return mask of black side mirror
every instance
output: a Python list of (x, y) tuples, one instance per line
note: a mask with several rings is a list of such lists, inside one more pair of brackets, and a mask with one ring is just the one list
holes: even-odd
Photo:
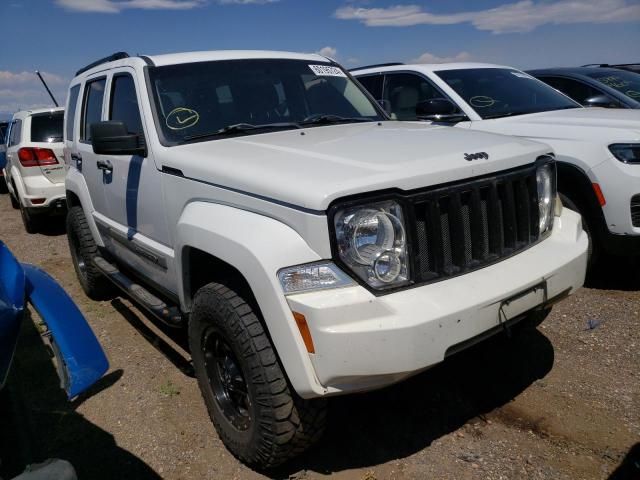
[(141, 135), (129, 133), (125, 124), (119, 121), (103, 121), (90, 124), (92, 146), (95, 154), (116, 155), (138, 155), (143, 157), (147, 157), (147, 151), (144, 139)]
[(613, 108), (618, 107), (618, 104), (608, 96), (603, 94), (587, 97), (582, 103), (584, 107), (596, 107)]
[(457, 106), (449, 100), (444, 98), (435, 98), (420, 102), (416, 106), (416, 117), (420, 120), (427, 120), (437, 122), (456, 123), (461, 121), (468, 120), (468, 118), (464, 113), (460, 112)]

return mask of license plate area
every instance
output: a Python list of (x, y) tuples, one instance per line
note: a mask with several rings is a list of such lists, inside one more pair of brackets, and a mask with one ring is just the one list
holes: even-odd
[(520, 292), (502, 301), (499, 308), (499, 324), (515, 318), (523, 313), (547, 302), (548, 298), (547, 287), (547, 282), (545, 280), (534, 286)]

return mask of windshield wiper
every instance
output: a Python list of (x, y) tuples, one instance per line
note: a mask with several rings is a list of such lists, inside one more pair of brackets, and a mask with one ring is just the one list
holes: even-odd
[(258, 130), (273, 130), (296, 129), (302, 128), (299, 123), (289, 122), (283, 122), (281, 123), (276, 123), (257, 125), (246, 123), (240, 123), (226, 126), (216, 131), (207, 133), (190, 135), (183, 137), (183, 140), (187, 141), (191, 140), (235, 134), (241, 134)]
[(343, 117), (338, 115), (328, 114), (318, 114), (316, 115), (311, 115), (301, 122), (302, 125), (315, 125), (324, 124), (326, 125), (344, 123), (369, 122), (373, 121), (372, 119), (364, 117)]

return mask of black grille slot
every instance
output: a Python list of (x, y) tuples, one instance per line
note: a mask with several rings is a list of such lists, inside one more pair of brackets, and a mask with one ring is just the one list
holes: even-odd
[[(415, 283), (423, 283), (460, 274), (487, 265), (527, 247), (538, 240), (538, 220), (537, 191), (534, 167), (528, 167), (506, 173), (500, 176), (451, 185), (434, 191), (416, 195), (409, 199), (416, 223), (412, 237), (414, 241), (413, 250), (416, 258), (414, 277)], [(640, 201), (639, 197), (636, 216), (640, 218)]]
[(631, 209), (632, 225), (635, 227), (640, 227), (640, 193), (631, 198)]

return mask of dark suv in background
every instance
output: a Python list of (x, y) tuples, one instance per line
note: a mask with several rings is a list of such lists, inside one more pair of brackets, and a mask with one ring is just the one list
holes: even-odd
[(625, 108), (640, 109), (640, 74), (615, 68), (591, 67), (574, 67), (572, 68), (555, 68), (532, 70), (528, 73), (548, 84), (586, 107)]

